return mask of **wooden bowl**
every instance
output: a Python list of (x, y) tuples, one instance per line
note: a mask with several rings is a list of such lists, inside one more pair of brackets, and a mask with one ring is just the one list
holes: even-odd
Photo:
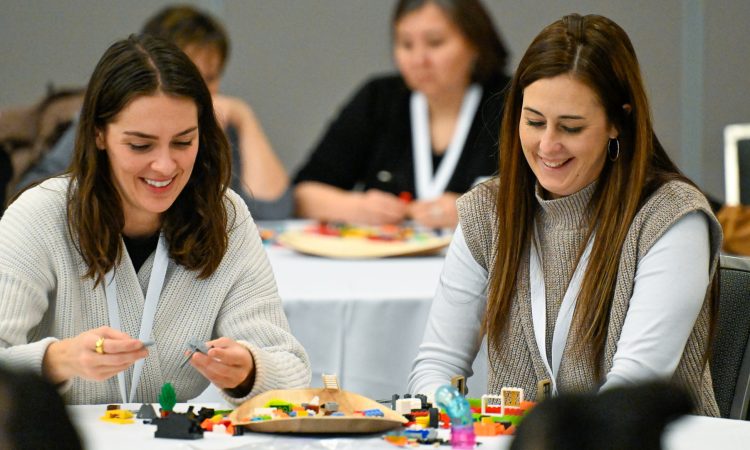
[(449, 245), (452, 235), (437, 236), (415, 241), (383, 241), (364, 238), (331, 236), (321, 235), (300, 230), (293, 230), (282, 233), (278, 239), (279, 243), (301, 253), (331, 258), (344, 259), (368, 259), (401, 256), (418, 256), (436, 254)]
[[(346, 391), (321, 388), (310, 388), (306, 389), (269, 391), (254, 397), (241, 405), (231, 413), (229, 417), (233, 424), (241, 425), (255, 432), (282, 433), (339, 433), (343, 434), (356, 433), (371, 433), (382, 432), (402, 426), (407, 420), (400, 414), (366, 397)], [(340, 410), (346, 416), (321, 416), (284, 418), (253, 422), (249, 420), (256, 407), (265, 407), (268, 402), (275, 399), (281, 400), (296, 404), (307, 403), (315, 396), (319, 397), (320, 404), (328, 402), (337, 402)], [(383, 412), (384, 417), (356, 417), (350, 415), (355, 411), (361, 411), (369, 409), (378, 409)]]

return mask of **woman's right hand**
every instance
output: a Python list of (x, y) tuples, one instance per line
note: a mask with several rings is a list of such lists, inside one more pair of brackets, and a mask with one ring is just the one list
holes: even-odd
[[(84, 332), (74, 337), (54, 342), (48, 346), (43, 361), (43, 373), (52, 383), (62, 383), (74, 377), (97, 381), (103, 381), (126, 369), (139, 359), (144, 358), (149, 354), (142, 341), (132, 338), (127, 334), (109, 327), (104, 326), (99, 328)], [(97, 340), (103, 339), (102, 347), (103, 353), (97, 353)]]
[(323, 221), (373, 225), (392, 224), (400, 223), (407, 218), (408, 204), (393, 194), (375, 189), (371, 189), (364, 192), (352, 192), (319, 182), (305, 181), (296, 185), (294, 193), (298, 216)]
[(370, 189), (363, 193), (356, 195), (358, 204), (352, 222), (372, 225), (397, 224), (405, 220), (409, 210), (407, 204), (397, 196), (390, 193), (374, 189)]

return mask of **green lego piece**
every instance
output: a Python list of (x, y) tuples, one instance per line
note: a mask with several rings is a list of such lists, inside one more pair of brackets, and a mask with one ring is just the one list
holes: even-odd
[(176, 394), (173, 387), (170, 383), (165, 383), (162, 387), (161, 391), (158, 398), (162, 411), (172, 412), (174, 407), (177, 403), (176, 398)]
[(289, 413), (292, 409), (292, 403), (285, 401), (277, 399), (271, 399), (266, 405), (266, 407), (275, 408), (284, 411), (285, 413)]

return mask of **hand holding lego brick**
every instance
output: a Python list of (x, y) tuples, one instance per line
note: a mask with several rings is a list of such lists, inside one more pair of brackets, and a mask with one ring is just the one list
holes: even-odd
[(247, 348), (229, 338), (223, 337), (206, 343), (207, 352), (197, 351), (190, 357), (190, 364), (205, 377), (219, 388), (229, 390), (232, 396), (239, 397), (246, 395), (251, 389), (254, 381), (255, 369), (253, 356)]
[(456, 201), (460, 195), (450, 192), (446, 192), (436, 199), (427, 201), (415, 201), (409, 204), (409, 216), (416, 222), (421, 225), (432, 228), (455, 228), (457, 224), (458, 219), (456, 207)]
[(351, 218), (353, 222), (358, 223), (374, 224), (378, 225), (383, 224), (399, 223), (406, 219), (407, 211), (407, 205), (396, 196), (390, 193), (374, 189), (370, 189), (363, 193), (358, 193), (352, 197), (356, 199), (354, 213)]
[(103, 381), (130, 367), (136, 360), (147, 357), (148, 351), (144, 343), (122, 332), (109, 327), (105, 326), (86, 331), (74, 337), (57, 341), (49, 345), (44, 356), (43, 369), (45, 376), (53, 382), (58, 383), (77, 377), (89, 380)]

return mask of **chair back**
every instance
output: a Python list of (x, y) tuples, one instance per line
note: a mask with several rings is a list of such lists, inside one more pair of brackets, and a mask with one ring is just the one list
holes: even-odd
[(10, 183), (13, 177), (13, 166), (12, 168), (10, 157), (4, 149), (0, 148), (0, 219), (4, 212), (7, 200), (7, 192), (9, 192), (11, 188)]
[(748, 420), (748, 404), (750, 400), (750, 258), (722, 255), (720, 261), (720, 289), (718, 318), (711, 359), (711, 368), (715, 395), (722, 417)]
[(732, 206), (741, 204), (750, 205), (750, 124), (733, 124), (725, 127), (724, 132), (724, 155), (725, 177), (725, 204)]

